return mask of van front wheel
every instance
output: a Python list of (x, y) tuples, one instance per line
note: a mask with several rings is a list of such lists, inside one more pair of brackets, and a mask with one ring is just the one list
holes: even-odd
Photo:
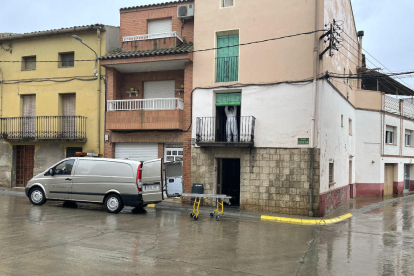
[(36, 187), (31, 190), (29, 194), (29, 198), (30, 202), (34, 205), (41, 205), (45, 203), (46, 202), (46, 198), (44, 193), (42, 189), (38, 187)]
[(124, 208), (122, 200), (118, 195), (114, 194), (110, 194), (112, 195), (107, 196), (105, 200), (105, 204), (106, 210), (110, 213), (118, 213)]

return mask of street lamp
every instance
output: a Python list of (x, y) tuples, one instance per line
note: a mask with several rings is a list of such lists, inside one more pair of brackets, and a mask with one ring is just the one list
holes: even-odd
[(98, 76), (97, 69), (96, 70), (98, 60), (98, 56), (96, 52), (89, 46), (85, 43), (83, 41), (80, 37), (76, 35), (72, 35), (72, 37), (80, 42), (87, 47), (92, 51), (94, 52), (95, 56), (95, 71), (94, 69), (95, 76)]

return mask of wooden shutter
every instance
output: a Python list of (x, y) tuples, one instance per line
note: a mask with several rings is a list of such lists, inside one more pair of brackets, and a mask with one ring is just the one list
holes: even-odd
[(62, 115), (65, 116), (75, 116), (76, 114), (76, 95), (63, 95), (62, 98)]
[(32, 117), (36, 116), (36, 96), (34, 95), (29, 95), (27, 96), (23, 96), (23, 117)]
[(241, 104), (241, 93), (219, 93), (221, 94), (216, 94), (216, 106), (240, 106)]
[(229, 82), (238, 80), (238, 69), (239, 65), (238, 64), (239, 48), (238, 43), (239, 45), (239, 35), (232, 35), (230, 36), (218, 36), (217, 39), (217, 82)]
[(148, 34), (154, 34), (167, 33), (172, 32), (172, 19), (163, 19), (159, 20), (154, 20), (148, 21)]

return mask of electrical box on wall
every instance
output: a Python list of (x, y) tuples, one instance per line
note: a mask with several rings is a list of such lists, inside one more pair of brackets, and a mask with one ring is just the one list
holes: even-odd
[(179, 5), (177, 8), (177, 17), (180, 19), (189, 19), (194, 17), (194, 4), (190, 4), (186, 5)]

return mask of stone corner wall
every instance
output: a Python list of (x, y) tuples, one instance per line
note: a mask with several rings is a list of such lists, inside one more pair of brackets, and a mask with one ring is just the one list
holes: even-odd
[(11, 187), (11, 180), (12, 176), (11, 175), (12, 165), (13, 155), (13, 151), (8, 144), (4, 143), (0, 143), (0, 186), (7, 187)]
[[(310, 149), (259, 148), (248, 149), (240, 148), (198, 148), (194, 147), (192, 151), (192, 183), (199, 183), (204, 184), (205, 193), (215, 193), (216, 187), (215, 158), (240, 158), (241, 169), (240, 176), (240, 209), (296, 215), (308, 215), (309, 211), (310, 179)], [(319, 216), (319, 201), (320, 149), (314, 149), (313, 193), (314, 197), (313, 211), (315, 216)]]

